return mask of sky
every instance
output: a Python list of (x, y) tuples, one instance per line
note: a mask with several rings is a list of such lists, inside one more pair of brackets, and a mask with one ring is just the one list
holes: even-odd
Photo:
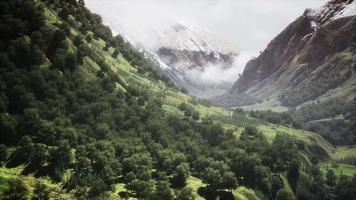
[(265, 49), (269, 42), (288, 26), (292, 22), (304, 13), (305, 9), (321, 7), (328, 0), (85, 0), (87, 7), (94, 12), (102, 16), (104, 22), (112, 28), (114, 34), (117, 33), (125, 34), (125, 38), (129, 37), (133, 41), (142, 45), (154, 51), (160, 47), (160, 35), (170, 28), (176, 22), (186, 25), (193, 25), (208, 31), (219, 38), (225, 41), (224, 44), (229, 44), (229, 48), (238, 53), (234, 60), (233, 65), (227, 68), (222, 65), (209, 65), (199, 69), (186, 70), (184, 72), (188, 78), (197, 82), (218, 84), (222, 82), (233, 84), (243, 72), (247, 62)]
[(192, 22), (211, 31), (236, 47), (243, 50), (256, 53), (263, 50), (271, 40), (289, 24), (299, 16), (301, 16), (306, 8), (316, 8), (322, 6), (327, 0), (85, 0), (87, 7), (96, 13), (100, 14), (105, 22), (109, 23), (112, 29), (120, 30), (125, 28), (125, 31), (132, 39), (149, 44), (152, 40), (150, 34), (154, 34), (154, 29), (166, 26), (175, 20), (181, 21)]

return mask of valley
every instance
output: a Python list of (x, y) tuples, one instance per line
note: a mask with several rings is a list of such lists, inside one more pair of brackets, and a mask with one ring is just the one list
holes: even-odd
[[(22, 34), (3, 33), (0, 58), (1, 72), (0, 126), (1, 134), (0, 157), (0, 199), (216, 199), (262, 200), (267, 199), (326, 199), (330, 193), (340, 199), (346, 197), (354, 197), (356, 165), (355, 146), (335, 146), (319, 134), (295, 125), (293, 121), (302, 115), (300, 123), (304, 126), (305, 115), (310, 117), (308, 122), (327, 118), (336, 111), (332, 109), (338, 102), (317, 106), (330, 108), (330, 112), (312, 115), (308, 113), (315, 106), (290, 113), (290, 121), (281, 113), (261, 113), (219, 106), (212, 101), (191, 96), (163, 73), (157, 72), (157, 65), (143, 52), (133, 44), (129, 44), (120, 36), (113, 36), (110, 29), (103, 24), (100, 16), (91, 13), (85, 6), (84, 1), (70, 1), (48, 0), (38, 1), (26, 0), (21, 4), (2, 1), (0, 7), (12, 19), (0, 21), (4, 26), (22, 20), (29, 21), (14, 31)], [(347, 103), (341, 112), (348, 116), (345, 120), (354, 121), (352, 110)], [(166, 55), (175, 56), (180, 52), (164, 51)], [(275, 116), (284, 120), (272, 120), (268, 117)], [(350, 192), (342, 194), (342, 188)], [(38, 23), (38, 27), (30, 26)]]

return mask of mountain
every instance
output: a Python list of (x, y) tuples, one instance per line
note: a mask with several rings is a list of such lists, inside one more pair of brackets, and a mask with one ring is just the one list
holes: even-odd
[(233, 82), (232, 78), (219, 78), (216, 73), (222, 76), (228, 74), (231, 76), (231, 72), (236, 75), (242, 68), (241, 62), (244, 64), (253, 57), (253, 54), (238, 50), (227, 42), (211, 32), (195, 24), (180, 22), (171, 22), (173, 24), (160, 30), (154, 30), (153, 37), (155, 42), (151, 41), (149, 45), (142, 41), (138, 41), (131, 38), (130, 35), (122, 31), (120, 33), (126, 40), (146, 56), (150, 60), (155, 64), (156, 69), (169, 77), (178, 87), (186, 89), (189, 94), (203, 98), (210, 98), (224, 93), (232, 86)]
[(262, 107), (294, 107), (313, 100), (323, 100), (335, 97), (345, 98), (350, 100), (356, 95), (356, 79), (355, 75), (356, 65), (356, 1), (352, 0), (331, 0), (319, 9), (307, 9), (304, 13), (268, 44), (267, 48), (255, 59), (253, 59), (248, 62), (242, 75), (235, 83), (228, 93), (219, 98), (220, 102), (229, 106), (233, 106), (256, 105)]
[[(335, 148), (317, 133), (292, 128), (285, 115), (278, 117), (284, 120), (285, 125), (277, 125), (264, 122), (241, 110), (233, 111), (193, 97), (179, 91), (156, 72), (150, 62), (135, 48), (126, 42), (119, 35), (113, 36), (110, 28), (104, 25), (100, 16), (88, 11), (83, 0), (22, 0), (16, 1), (0, 0), (0, 195), (0, 199), (106, 199), (110, 200), (125, 199), (169, 200), (188, 199), (245, 199), (254, 200), (277, 199), (327, 199), (331, 196), (337, 199), (354, 199), (356, 179), (352, 177), (356, 168), (348, 164), (354, 162), (355, 148), (344, 149)], [(323, 169), (329, 169), (326, 177)], [(346, 174), (336, 174), (332, 170)], [(348, 157), (339, 157), (344, 153)]]

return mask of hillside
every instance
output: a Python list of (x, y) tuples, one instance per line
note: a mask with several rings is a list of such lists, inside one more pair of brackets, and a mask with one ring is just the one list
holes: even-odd
[(313, 10), (307, 9), (304, 14), (297, 19), (275, 38), (269, 44), (259, 57), (250, 61), (246, 66), (244, 72), (227, 94), (220, 98), (220, 102), (231, 107), (251, 105), (256, 108), (267, 108), (296, 107), (307, 102), (319, 100), (324, 101), (337, 97), (351, 100), (355, 97), (356, 91), (355, 87), (356, 83), (355, 73), (356, 67), (355, 55), (356, 43), (356, 2), (352, 0), (332, 0), (327, 3), (321, 8)]
[[(150, 60), (153, 62), (156, 70), (165, 75), (179, 88), (183, 88), (191, 95), (201, 98), (209, 98), (220, 95), (227, 91), (233, 84), (233, 74), (237, 75), (236, 71), (241, 70), (237, 64), (239, 62), (244, 63), (253, 56), (249, 54), (238, 50), (227, 42), (211, 32), (195, 24), (189, 24), (181, 22), (174, 22), (169, 26), (160, 30), (155, 30), (153, 40), (149, 42), (154, 44), (149, 45), (142, 42), (131, 39), (128, 34), (122, 31), (123, 38), (146, 56)], [(226, 77), (222, 78), (215, 77), (216, 73)]]
[[(342, 199), (354, 199), (356, 178), (341, 175), (335, 182), (328, 182), (331, 178), (322, 173), (321, 165), (334, 157), (335, 148), (316, 133), (295, 129), (290, 127), (262, 122), (245, 114), (216, 106), (210, 102), (191, 97), (179, 91), (164, 77), (155, 71), (152, 63), (119, 36), (113, 36), (110, 29), (102, 24), (101, 18), (87, 10), (83, 1), (68, 0), (24, 1), (1, 1), (0, 83), (0, 199), (204, 199), (231, 199), (235, 198), (252, 200), (267, 199), (323, 199), (330, 194)], [(329, 169), (328, 174), (335, 174)]]

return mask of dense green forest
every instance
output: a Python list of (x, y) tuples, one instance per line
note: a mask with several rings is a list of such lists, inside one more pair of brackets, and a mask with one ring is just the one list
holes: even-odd
[[(304, 143), (287, 134), (278, 134), (273, 141), (269, 142), (265, 135), (254, 126), (246, 126), (238, 137), (220, 124), (200, 116), (198, 112), (181, 103), (180, 108), (184, 116), (170, 114), (164, 111), (161, 98), (134, 84), (128, 84), (125, 80), (125, 75), (113, 70), (108, 61), (94, 53), (93, 41), (101, 40), (105, 41), (105, 47), (99, 51), (109, 52), (113, 58), (121, 56), (137, 69), (139, 75), (153, 81), (170, 84), (166, 78), (155, 71), (150, 62), (128, 44), (119, 36), (113, 36), (109, 28), (103, 25), (101, 17), (90, 12), (85, 6), (83, 0), (18, 0), (14, 1), (0, 0), (0, 71), (0, 161), (3, 169), (15, 169), (23, 165), (22, 177), (0, 176), (0, 199), (14, 200), (27, 199), (56, 199), (51, 188), (46, 184), (38, 182), (33, 188), (29, 187), (25, 177), (30, 174), (37, 178), (50, 177), (50, 182), (61, 184), (61, 192), (70, 195), (67, 199), (110, 199), (110, 195), (116, 191), (117, 184), (124, 184), (126, 190), (117, 194), (122, 199), (133, 197), (139, 199), (170, 199), (189, 200), (197, 197), (187, 183), (188, 178), (193, 176), (203, 181), (204, 186), (198, 189), (198, 195), (207, 199), (233, 199), (233, 190), (239, 187), (249, 188), (253, 190), (257, 199), (274, 199), (283, 200), (306, 199), (334, 200), (356, 199), (356, 177), (338, 176), (330, 170), (325, 173), (318, 166), (319, 162), (329, 159), (326, 155), (318, 157), (321, 150), (316, 145)], [(90, 76), (83, 71), (87, 60), (93, 60), (100, 68)], [(62, 195), (59, 199), (65, 199)]]
[(291, 110), (283, 113), (278, 113), (270, 111), (252, 111), (248, 114), (255, 118), (263, 120), (270, 123), (281, 124), (319, 133), (333, 145), (356, 145), (356, 105), (356, 98), (352, 101), (346, 101), (342, 99), (333, 99), (323, 102), (307, 104), (298, 109)]

